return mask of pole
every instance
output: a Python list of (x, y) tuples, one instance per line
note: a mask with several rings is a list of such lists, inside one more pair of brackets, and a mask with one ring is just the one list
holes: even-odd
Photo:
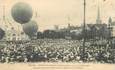
[(86, 36), (85, 37), (86, 31), (85, 32), (86, 24), (86, 0), (84, 0), (84, 13), (83, 26), (83, 61), (85, 61), (84, 57), (85, 59), (85, 48)]

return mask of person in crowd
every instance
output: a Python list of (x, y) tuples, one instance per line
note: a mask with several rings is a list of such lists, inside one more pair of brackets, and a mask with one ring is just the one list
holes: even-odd
[(30, 41), (25, 43), (24, 44), (22, 40), (22, 43), (10, 43), (5, 46), (6, 47), (0, 48), (0, 61), (1, 63), (8, 62), (6, 63), (13, 62), (81, 62), (79, 63), (84, 62), (88, 62), (105, 63), (115, 63), (115, 49), (113, 49), (107, 44), (101, 45), (100, 41), (90, 42), (86, 42), (86, 44), (84, 54), (83, 52), (82, 41), (74, 40), (57, 39), (54, 40), (50, 39), (43, 39), (45, 40), (40, 39), (42, 40)]

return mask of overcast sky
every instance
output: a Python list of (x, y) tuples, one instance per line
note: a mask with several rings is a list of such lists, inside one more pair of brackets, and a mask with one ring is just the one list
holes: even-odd
[[(1, 5), (0, 9), (4, 4), (6, 7), (6, 13), (7, 17), (11, 20), (9, 21), (13, 21), (13, 20), (10, 13), (12, 12), (10, 11), (12, 6), (18, 2), (24, 2), (30, 4), (32, 6), (34, 13), (35, 16), (35, 10), (38, 14), (38, 16), (36, 19), (34, 15), (33, 18), (33, 19), (37, 20), (39, 26), (39, 30), (50, 29), (52, 29), (54, 25), (59, 25), (60, 27), (65, 26), (67, 25), (69, 21), (68, 22), (68, 17), (70, 17), (71, 26), (72, 25), (80, 25), (84, 22), (82, 21), (83, 19), (83, 0), (0, 0), (0, 7)], [(98, 5), (100, 6), (101, 16), (102, 21), (106, 23), (107, 23), (108, 19), (111, 16), (114, 20), (115, 14), (114, 15), (115, 11), (115, 0), (86, 0), (87, 2), (86, 21), (87, 20), (86, 22), (89, 23), (95, 23), (96, 21), (97, 13), (97, 9)], [(12, 23), (16, 26), (19, 24), (17, 23)], [(3, 11), (1, 10), (0, 11), (1, 12)], [(0, 14), (1, 15), (3, 14), (1, 13)], [(1, 18), (3, 16), (0, 17)]]

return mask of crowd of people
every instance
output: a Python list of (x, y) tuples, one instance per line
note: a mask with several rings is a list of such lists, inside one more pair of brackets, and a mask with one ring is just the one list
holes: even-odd
[[(103, 45), (98, 45), (98, 44), (100, 41), (91, 42), (93, 41), (87, 42), (86, 41), (85, 46), (82, 46), (82, 40), (73, 40), (57, 39), (38, 39), (40, 40), (36, 40), (25, 42), (9, 42), (1, 43), (0, 52), (0, 62), (3, 63), (8, 62), (6, 63), (13, 62), (76, 62), (80, 63), (84, 62), (89, 63), (89, 62), (96, 63), (115, 63), (115, 49), (112, 48), (109, 44)], [(107, 41), (103, 41), (104, 43)]]

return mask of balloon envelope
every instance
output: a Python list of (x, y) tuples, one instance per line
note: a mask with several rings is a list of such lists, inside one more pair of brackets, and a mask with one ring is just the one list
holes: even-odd
[(32, 17), (33, 14), (31, 13), (33, 13), (32, 10), (31, 6), (29, 6), (29, 5), (25, 3), (20, 2), (18, 3), (17, 3), (13, 6), (11, 10), (11, 14), (14, 20), (19, 23), (23, 24), (29, 22)]
[(5, 33), (5, 31), (4, 30), (0, 28), (0, 39), (2, 39), (4, 37)]
[(23, 25), (23, 29), (26, 34), (30, 37), (35, 36), (37, 32), (38, 28), (37, 22), (33, 21), (30, 21), (30, 22)]

